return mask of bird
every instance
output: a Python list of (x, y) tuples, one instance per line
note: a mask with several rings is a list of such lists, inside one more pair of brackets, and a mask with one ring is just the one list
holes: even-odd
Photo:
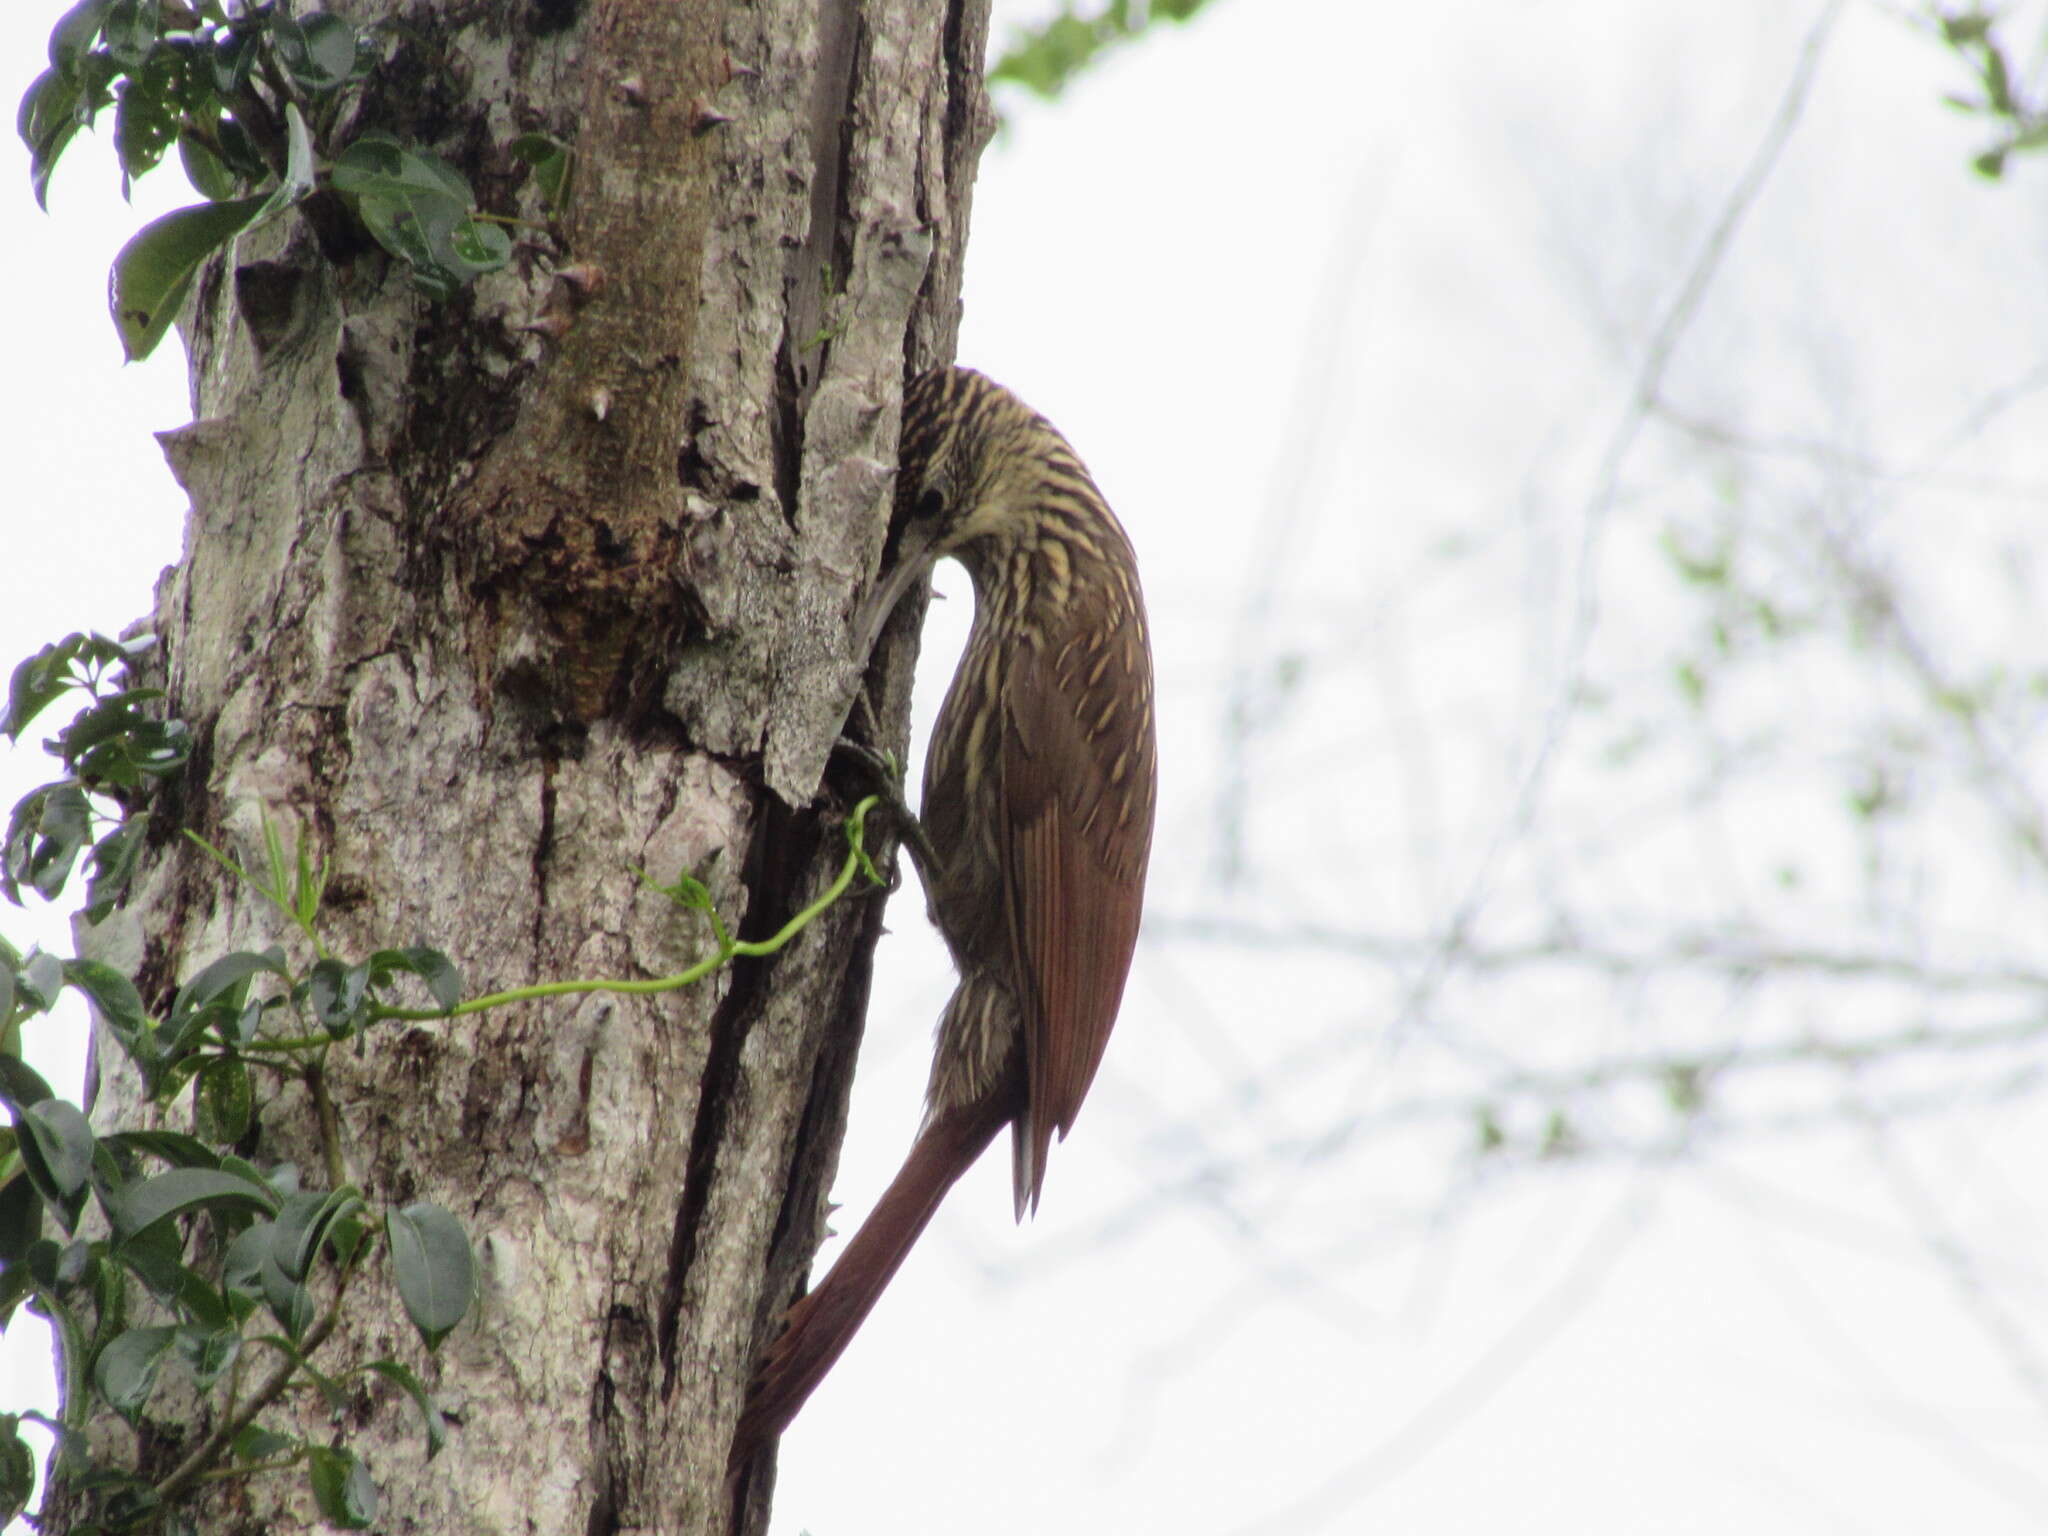
[(757, 1367), (731, 1445), (735, 1472), (783, 1431), (847, 1345), (953, 1185), (1008, 1125), (1016, 1219), (1037, 1210), (1053, 1135), (1066, 1137), (1094, 1077), (1119, 1010), (1140, 923), (1157, 794), (1153, 664), (1133, 546), (1078, 455), (1056, 428), (1007, 389), (967, 367), (942, 367), (917, 375), (905, 390), (892, 521), (897, 557), (855, 620), (857, 655), (868, 656), (903, 597), (945, 556), (964, 564), (974, 586), (974, 623), (927, 748), (920, 821), (906, 840), (959, 978), (938, 1023), (922, 1125), (903, 1166), (821, 1283), (793, 1305)]

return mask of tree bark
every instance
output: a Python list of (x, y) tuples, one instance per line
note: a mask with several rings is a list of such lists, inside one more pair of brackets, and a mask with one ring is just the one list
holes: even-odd
[[(575, 145), (573, 200), (546, 239), (445, 306), (429, 305), (379, 251), (298, 220), (269, 227), (205, 273), (187, 321), (195, 420), (163, 441), (191, 504), (184, 558), (160, 583), (155, 618), (171, 712), (193, 725), (197, 749), (156, 821), (192, 827), (257, 868), (264, 815), (332, 865), (325, 938), (337, 955), (426, 942), (454, 957), (472, 993), (546, 979), (670, 974), (708, 951), (709, 932), (639, 881), (695, 871), (743, 938), (769, 934), (824, 887), (845, 852), (838, 827), (858, 789), (827, 763), (863, 675), (849, 652), (848, 620), (879, 564), (888, 518), (902, 377), (952, 356), (972, 169), (991, 122), (980, 82), (987, 0), (567, 0), (521, 5), (335, 4), (352, 21), (402, 20), (357, 119), (435, 148), (469, 173), (483, 207), (547, 218), (505, 147), (520, 132), (543, 129)], [(780, 954), (651, 999), (594, 993), (434, 1024), (386, 1023), (327, 1061), (351, 1179), (379, 1206), (434, 1199), (469, 1226), (484, 1274), (473, 1315), (430, 1357), (376, 1270), (362, 1276), (317, 1364), (394, 1356), (413, 1365), (452, 1418), (450, 1447), (427, 1468), (412, 1407), (398, 1393), (357, 1383), (346, 1435), (380, 1482), (385, 1531), (562, 1533), (760, 1529), (766, 1496), (730, 1510), (724, 1457), (759, 1338), (789, 1299), (820, 1237), (883, 898), (848, 897)], [(272, 909), (175, 836), (159, 835), (131, 906), (86, 937), (91, 952), (130, 966), (153, 1011), (205, 957), (294, 940)], [(258, 1532), (314, 1523), (303, 1478), (277, 1476), (216, 1484), (192, 1508), (199, 1529)], [(250, 1155), (319, 1167), (309, 1104), (291, 1093), (267, 1103)], [(864, 678), (882, 744), (904, 750), (911, 643), (879, 653)], [(139, 1086), (101, 1049), (96, 1122), (135, 1124)], [(190, 1432), (145, 1423), (137, 1439), (146, 1471), (175, 1465)], [(308, 1437), (330, 1433), (322, 1404), (281, 1401)]]

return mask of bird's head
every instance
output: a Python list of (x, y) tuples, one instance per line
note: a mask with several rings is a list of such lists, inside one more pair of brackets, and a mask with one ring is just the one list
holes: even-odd
[(1038, 514), (1028, 470), (1043, 461), (1045, 448), (1053, 443), (1072, 456), (1055, 430), (1013, 394), (971, 369), (946, 367), (920, 374), (905, 392), (890, 548), (884, 553), (885, 575), (863, 608), (857, 634), (862, 658), (869, 654), (896, 606), (937, 560), (953, 554), (972, 561), (970, 546), (1030, 536)]

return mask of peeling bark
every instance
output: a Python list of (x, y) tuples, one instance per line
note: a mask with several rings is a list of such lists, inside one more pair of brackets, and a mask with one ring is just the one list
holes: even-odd
[[(503, 146), (536, 127), (576, 142), (575, 194), (557, 254), (603, 274), (568, 291), (536, 250), (435, 309), (375, 249), (325, 250), (305, 223), (267, 228), (205, 274), (188, 323), (195, 421), (163, 439), (191, 507), (184, 555), (157, 590), (164, 685), (198, 745), (162, 816), (258, 863), (263, 815), (332, 863), (327, 940), (338, 955), (425, 941), (453, 955), (473, 992), (550, 978), (668, 974), (703, 954), (709, 936), (637, 880), (696, 870), (744, 937), (768, 934), (831, 879), (854, 786), (836, 783), (827, 758), (863, 678), (848, 656), (850, 617), (882, 554), (902, 377), (951, 356), (973, 165), (991, 122), (979, 83), (987, 0), (598, 0), (519, 6), (335, 4), (355, 21), (402, 16), (397, 55), (361, 119), (432, 143), (468, 171), (486, 204), (542, 218)], [(430, 1358), (375, 1275), (360, 1283), (322, 1362), (394, 1356), (417, 1368), (456, 1425), (448, 1451), (427, 1471), (409, 1403), (382, 1388), (362, 1390), (347, 1435), (381, 1483), (386, 1531), (703, 1532), (761, 1528), (766, 1501), (730, 1511), (724, 1456), (756, 1344), (816, 1248), (882, 912), (880, 894), (848, 897), (784, 952), (655, 999), (591, 995), (418, 1026), (387, 1024), (328, 1062), (352, 1178), (377, 1205), (436, 1199), (470, 1225), (486, 1275), (478, 1311)], [(84, 937), (89, 951), (132, 965), (153, 1008), (210, 955), (291, 940), (269, 910), (178, 839), (159, 837), (130, 908)], [(251, 1532), (313, 1523), (302, 1482), (278, 1477), (215, 1486), (195, 1510), (201, 1529)], [(883, 746), (905, 747), (911, 644), (879, 654), (864, 676)], [(267, 1106), (254, 1157), (318, 1166), (305, 1103), (289, 1095)], [(106, 1050), (96, 1120), (133, 1124), (138, 1090)], [(161, 1424), (143, 1434), (147, 1466), (160, 1472), (179, 1452)], [(574, 319), (557, 344), (524, 327), (542, 312)], [(304, 1404), (301, 1431), (325, 1438), (325, 1415)]]

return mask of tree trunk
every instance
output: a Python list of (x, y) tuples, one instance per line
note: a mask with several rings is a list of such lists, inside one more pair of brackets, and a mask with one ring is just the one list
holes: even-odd
[[(671, 974), (711, 947), (706, 924), (642, 885), (695, 871), (743, 938), (769, 935), (824, 887), (846, 853), (839, 827), (858, 789), (826, 761), (861, 681), (846, 631), (883, 550), (903, 375), (951, 357), (972, 170), (990, 121), (980, 82), (987, 0), (595, 0), (487, 6), (336, 4), (354, 22), (401, 18), (357, 122), (433, 146), (470, 175), (482, 207), (546, 218), (505, 146), (535, 128), (575, 145), (573, 196), (551, 243), (440, 306), (417, 297), (403, 270), (335, 221), (281, 220), (205, 271), (187, 321), (196, 420), (163, 440), (191, 506), (185, 554), (157, 593), (168, 709), (194, 727), (195, 754), (159, 811), (259, 868), (263, 816), (331, 863), (325, 941), (343, 958), (420, 942), (453, 956), (471, 994), (541, 980)], [(357, 1383), (347, 1437), (380, 1483), (385, 1531), (758, 1530), (767, 1505), (729, 1511), (723, 1463), (754, 1353), (819, 1241), (883, 900), (855, 890), (784, 951), (654, 998), (588, 993), (447, 1022), (381, 1024), (326, 1064), (350, 1179), (378, 1206), (436, 1200), (470, 1228), (484, 1275), (478, 1306), (433, 1356), (420, 1347), (380, 1272), (366, 1271), (317, 1364), (396, 1357), (413, 1365), (452, 1419), (449, 1448), (427, 1468), (412, 1407), (396, 1392)], [(128, 964), (153, 1012), (206, 956), (298, 941), (272, 909), (188, 843), (160, 833), (132, 904), (88, 937), (92, 953)], [(287, 1530), (316, 1518), (302, 1477), (221, 1482), (191, 1507), (199, 1530)], [(312, 1106), (297, 1092), (266, 1104), (250, 1156), (320, 1167)], [(864, 675), (880, 742), (904, 750), (911, 647), (899, 643)], [(139, 1087), (102, 1049), (97, 1123), (136, 1123)], [(331, 1427), (323, 1404), (286, 1398), (272, 1410), (318, 1441)], [(146, 1471), (174, 1465), (181, 1447), (147, 1422), (138, 1437)]]

